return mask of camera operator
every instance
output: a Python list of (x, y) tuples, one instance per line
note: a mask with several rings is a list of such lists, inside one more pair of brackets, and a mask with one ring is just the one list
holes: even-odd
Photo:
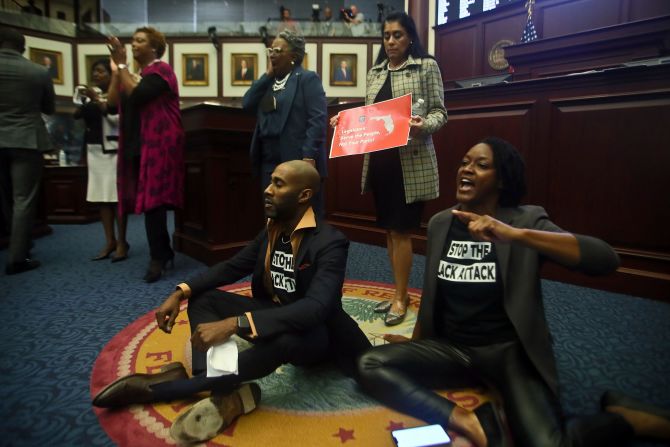
[(360, 36), (364, 34), (364, 15), (358, 10), (357, 6), (352, 4), (349, 8), (341, 9), (343, 19), (349, 27), (353, 36)]

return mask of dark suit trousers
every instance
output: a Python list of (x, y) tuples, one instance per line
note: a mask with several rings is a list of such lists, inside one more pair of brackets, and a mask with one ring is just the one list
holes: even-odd
[[(325, 324), (306, 332), (285, 333), (266, 338), (261, 337), (256, 340), (250, 339), (254, 346), (239, 353), (238, 362), (238, 375), (229, 375), (213, 378), (205, 378), (206, 366), (206, 353), (192, 347), (193, 378), (168, 383), (152, 387), (158, 400), (170, 400), (187, 397), (202, 391), (228, 392), (240, 383), (262, 378), (270, 374), (283, 364), (290, 363), (298, 366), (314, 364), (325, 360), (328, 356), (328, 334)], [(228, 317), (241, 316), (244, 312), (275, 307), (272, 303), (261, 302), (248, 297), (218, 290), (211, 290), (190, 301), (187, 309), (192, 333), (199, 324), (222, 320)]]
[(43, 157), (40, 151), (32, 149), (2, 148), (0, 152), (0, 191), (2, 203), (2, 211), (6, 222), (11, 222), (11, 233), (7, 260), (8, 264), (24, 261), (28, 257), (31, 235), (38, 204), (39, 192), (43, 169)]
[(590, 447), (623, 445), (633, 434), (632, 429), (620, 415), (601, 413), (586, 417), (564, 421), (558, 400), (533, 367), (519, 343), (515, 341), (480, 347), (467, 347), (457, 346), (443, 340), (426, 339), (414, 342), (384, 345), (370, 350), (359, 359), (360, 383), (367, 392), (388, 406), (433, 424), (440, 424), (445, 427), (455, 405), (431, 390), (486, 384), (496, 390), (500, 394), (515, 445), (521, 447), (560, 447), (577, 446)]
[(174, 258), (174, 253), (171, 247), (170, 238), (167, 222), (167, 206), (164, 205), (145, 211), (145, 230), (150, 250), (150, 255), (152, 260), (163, 261)]

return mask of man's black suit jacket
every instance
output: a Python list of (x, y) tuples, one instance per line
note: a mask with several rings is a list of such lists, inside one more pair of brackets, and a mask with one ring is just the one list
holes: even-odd
[[(348, 374), (352, 371), (354, 359), (371, 345), (369, 341), (352, 318), (343, 310), (341, 300), (349, 242), (341, 232), (317, 218), (317, 227), (304, 229), (294, 262), (296, 277), (296, 294), (299, 298), (292, 302), (279, 306), (251, 312), (252, 317), (259, 339), (271, 337), (288, 332), (299, 332), (324, 324), (328, 329), (331, 352), (338, 363)], [(268, 255), (269, 230), (266, 228), (248, 245), (231, 259), (215, 265), (201, 275), (185, 282), (191, 289), (192, 301), (204, 292), (221, 286), (230, 284), (251, 274), (253, 299), (272, 302), (272, 294), (266, 287), (264, 281)]]

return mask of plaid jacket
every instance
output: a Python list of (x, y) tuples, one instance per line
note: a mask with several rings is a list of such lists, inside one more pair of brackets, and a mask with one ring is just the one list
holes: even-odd
[[(399, 151), (404, 181), (406, 203), (433, 199), (439, 197), (439, 182), (436, 155), (431, 135), (442, 127), (447, 122), (447, 113), (444, 103), (444, 89), (440, 71), (436, 61), (430, 58), (421, 58), (415, 59), (409, 56), (407, 65), (404, 69), (393, 72), (387, 70), (387, 60), (373, 66), (367, 74), (366, 93), (366, 105), (372, 104), (390, 72), (392, 94), (395, 98), (412, 92), (413, 102), (422, 97), (425, 102), (425, 123), (421, 134), (409, 141), (407, 146), (400, 147)], [(367, 178), (369, 162), (369, 154), (365, 154), (361, 184), (362, 193), (368, 191)]]

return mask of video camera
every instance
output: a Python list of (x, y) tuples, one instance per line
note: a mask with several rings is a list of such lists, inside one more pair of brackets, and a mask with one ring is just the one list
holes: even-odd
[(352, 8), (341, 8), (340, 11), (341, 18), (342, 20), (346, 20), (346, 18), (353, 19), (354, 17), (354, 15), (351, 9)]

